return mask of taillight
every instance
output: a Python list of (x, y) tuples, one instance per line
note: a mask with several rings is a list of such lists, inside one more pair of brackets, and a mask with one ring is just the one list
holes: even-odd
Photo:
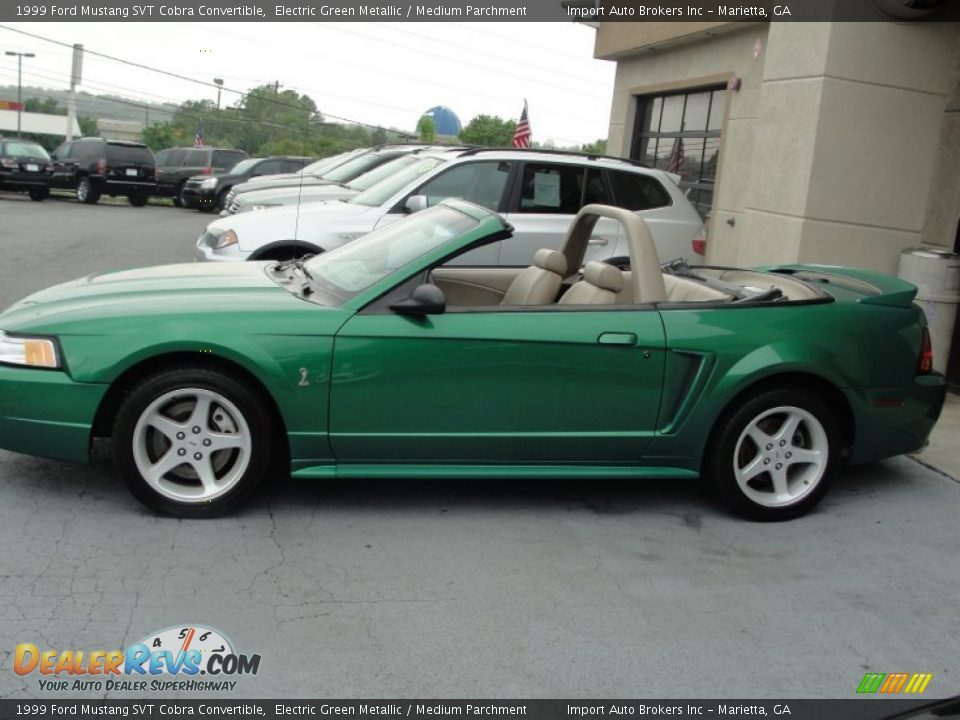
[(213, 171), (212, 167), (206, 167), (201, 170), (201, 174), (204, 175), (210, 175), (214, 172)]
[(921, 352), (918, 365), (918, 374), (929, 374), (933, 368), (933, 352), (931, 339), (928, 327), (924, 326), (922, 333), (922, 339)]
[(693, 252), (701, 256), (705, 255), (707, 236), (707, 229), (706, 225), (702, 225), (698, 231), (692, 239), (692, 246)]
[(14, 160), (9, 158), (0, 158), (0, 166), (11, 169), (15, 169), (18, 167), (18, 163)]
[(97, 163), (97, 173), (103, 175), (106, 171), (106, 164), (105, 159), (100, 159)]

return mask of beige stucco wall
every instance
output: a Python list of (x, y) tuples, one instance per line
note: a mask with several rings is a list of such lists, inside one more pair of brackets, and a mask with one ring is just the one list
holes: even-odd
[(740, 28), (719, 36), (699, 35), (654, 51), (626, 54), (618, 61), (608, 145), (612, 152), (629, 153), (635, 95), (699, 84), (704, 77), (738, 76), (743, 81), (739, 92), (729, 91), (707, 260), (724, 265), (798, 261), (848, 264), (895, 272), (901, 250), (927, 239), (953, 237), (960, 200), (960, 139), (956, 108), (960, 102), (956, 74), (960, 29), (955, 24), (895, 23), (778, 23)]

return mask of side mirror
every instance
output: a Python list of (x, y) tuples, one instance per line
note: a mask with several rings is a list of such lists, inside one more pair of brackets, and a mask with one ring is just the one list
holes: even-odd
[(432, 314), (443, 314), (447, 308), (444, 294), (438, 286), (428, 283), (417, 286), (408, 298), (390, 305), (390, 309), (399, 314), (420, 317)]
[(407, 199), (404, 205), (405, 210), (410, 213), (415, 213), (425, 209), (428, 207), (428, 200), (426, 196), (420, 195), (413, 195)]

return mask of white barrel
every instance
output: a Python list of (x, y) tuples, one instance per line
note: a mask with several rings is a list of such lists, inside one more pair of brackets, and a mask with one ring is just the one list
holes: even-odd
[(929, 326), (934, 355), (933, 367), (936, 371), (945, 372), (949, 356), (954, 324), (960, 299), (960, 254), (928, 248), (905, 249), (900, 257), (898, 276), (918, 287), (917, 302), (924, 310)]

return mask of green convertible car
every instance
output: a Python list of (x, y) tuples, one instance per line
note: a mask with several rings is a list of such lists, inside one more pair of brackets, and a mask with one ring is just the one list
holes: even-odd
[[(0, 446), (18, 452), (85, 462), (93, 437), (111, 437), (118, 468), (134, 495), (158, 512), (184, 517), (214, 516), (232, 510), (275, 472), (316, 479), (349, 477), (680, 478), (710, 477), (733, 510), (755, 519), (789, 519), (811, 508), (825, 494), (833, 469), (842, 462), (861, 463), (922, 448), (945, 400), (944, 378), (932, 372), (929, 336), (911, 284), (880, 274), (847, 268), (801, 265), (752, 270), (661, 264), (643, 220), (626, 210), (590, 204), (579, 213), (559, 250), (544, 248), (528, 268), (468, 267), (449, 261), (483, 244), (510, 241), (511, 228), (497, 215), (468, 202), (449, 200), (307, 261), (176, 265), (94, 275), (33, 294), (0, 316)], [(581, 265), (592, 230), (600, 216), (617, 219), (630, 256)]]

